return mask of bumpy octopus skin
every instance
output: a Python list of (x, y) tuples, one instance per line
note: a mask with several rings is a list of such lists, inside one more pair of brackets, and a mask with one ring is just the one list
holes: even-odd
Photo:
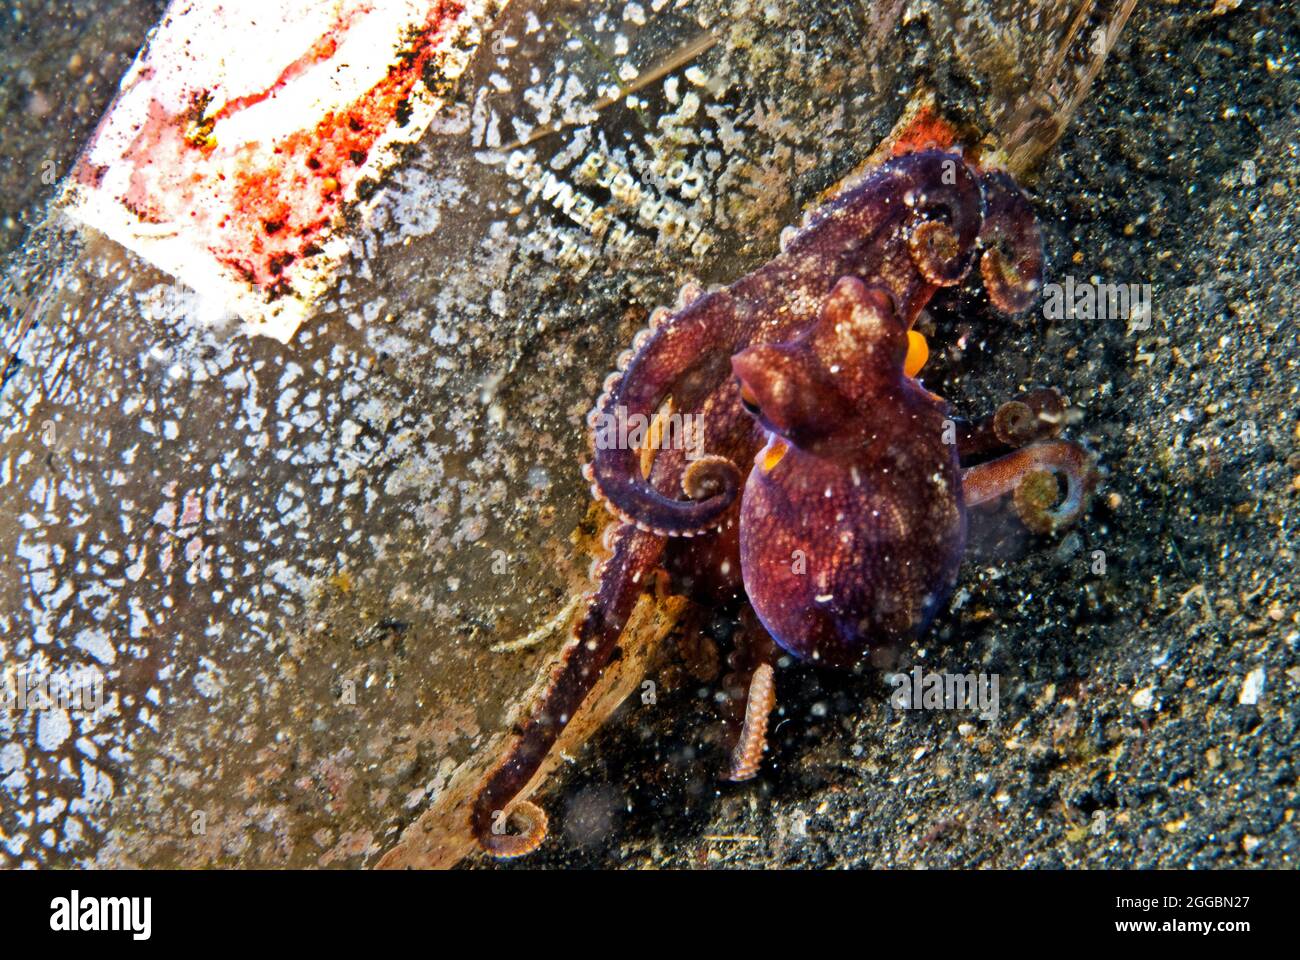
[[(707, 293), (685, 288), (677, 312), (657, 311), (609, 379), (589, 419), (596, 451), (586, 473), (595, 493), (620, 520), (605, 531), (606, 558), (592, 565), (596, 585), (543, 695), (517, 727), (504, 760), (479, 785), (470, 826), (484, 850), (497, 857), (522, 856), (542, 841), (547, 820), (538, 806), (518, 798), (613, 656), (637, 598), (667, 570), (676, 589), (712, 609), (737, 609), (743, 635), (725, 686), (752, 695), (732, 761), (731, 780), (754, 776), (761, 758), (767, 712), (774, 699), (774, 641), (796, 656), (846, 666), (869, 648), (918, 631), (951, 589), (963, 548), (965, 506), (1014, 492), (1017, 508), (1035, 530), (1052, 530), (1078, 517), (1091, 484), (1090, 462), (1081, 447), (1051, 438), (1060, 430), (1064, 405), (1054, 390), (1031, 391), (979, 422), (951, 419), (955, 442), (945, 443), (945, 407), (908, 375), (910, 326), (939, 287), (959, 283), (977, 258), (991, 303), (1006, 313), (1020, 312), (1034, 302), (1041, 282), (1042, 256), (1038, 228), (1029, 202), (1007, 175), (973, 169), (957, 153), (929, 150), (892, 159), (808, 217), (800, 230), (784, 235), (780, 255), (729, 286)], [(601, 424), (622, 415), (699, 414), (707, 456), (691, 461), (683, 449), (621, 449), (600, 443)], [(807, 573), (795, 584), (781, 570), (794, 568), (794, 549), (805, 549)], [(853, 547), (836, 546), (831, 521), (842, 512)], [(1054, 473), (1067, 478), (1067, 497), (1056, 507)], [(503, 832), (509, 817), (527, 822), (524, 834)], [(775, 396), (782, 371), (794, 389)], [(737, 466), (755, 464), (746, 484)], [(961, 470), (967, 458), (988, 461)]]
[[(623, 372), (612, 375), (588, 422), (595, 428), (602, 418), (616, 415), (653, 417), (669, 396), (674, 414), (702, 413), (707, 448), (715, 455), (685, 466), (680, 451), (664, 451), (657, 460), (672, 459), (677, 483), (666, 488), (642, 478), (636, 450), (599, 447), (587, 472), (595, 493), (615, 514), (643, 529), (669, 536), (696, 535), (716, 527), (739, 492), (742, 478), (729, 444), (750, 432), (729, 367), (730, 356), (751, 344), (787, 341), (816, 318), (826, 294), (845, 275), (883, 286), (891, 292), (908, 327), (939, 286), (955, 284), (966, 274), (982, 238), (991, 254), (988, 264), (999, 269), (997, 289), (1007, 288), (1001, 269), (1009, 259), (1019, 264), (1041, 256), (1037, 226), (1030, 207), (1018, 189), (1011, 195), (996, 174), (982, 179), (957, 155), (935, 149), (894, 159), (811, 215), (804, 227), (785, 241), (780, 255), (729, 286), (697, 297), (673, 314), (660, 312), (636, 340)], [(985, 200), (983, 186), (994, 196), (999, 215), (981, 235)], [(1035, 273), (1026, 283), (1031, 300), (1039, 279)], [(693, 499), (677, 499), (680, 490)]]
[(966, 538), (956, 437), (945, 443), (946, 406), (904, 373), (908, 336), (887, 291), (846, 277), (830, 293), (819, 324), (789, 344), (751, 346), (731, 360), (749, 406), (770, 435), (745, 485), (740, 516), (740, 559), (746, 594), (759, 619), (778, 644), (797, 657), (847, 668), (860, 660), (867, 647), (895, 643), (920, 631), (953, 587)]

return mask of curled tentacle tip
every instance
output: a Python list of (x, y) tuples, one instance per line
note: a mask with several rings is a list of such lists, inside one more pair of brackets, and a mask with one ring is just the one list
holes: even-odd
[(981, 275), (989, 298), (994, 307), (1004, 314), (1012, 315), (1021, 313), (1030, 308), (1036, 300), (1041, 286), (1041, 280), (1037, 268), (1024, 269), (1016, 264), (997, 247), (990, 247), (983, 252), (980, 261)]
[(1058, 527), (1057, 519), (1053, 506), (1059, 497), (1059, 488), (1055, 473), (1047, 470), (1034, 470), (1024, 475), (1015, 489), (1013, 497), (1016, 510), (1025, 526), (1037, 533), (1051, 533)]
[[(494, 813), (494, 825), (492, 831), (485, 834), (480, 833), (477, 838), (480, 845), (485, 852), (498, 859), (507, 859), (523, 856), (535, 850), (546, 837), (548, 829), (548, 819), (545, 812), (537, 805), (525, 799), (516, 802), (506, 814), (499, 812)], [(523, 820), (524, 832), (518, 834), (496, 833), (496, 824), (504, 826), (507, 819)]]
[(1020, 401), (1009, 401), (998, 408), (993, 419), (994, 432), (999, 441), (1009, 446), (1021, 446), (1035, 438), (1039, 430), (1038, 417), (1028, 405)]
[(1005, 403), (995, 412), (992, 422), (994, 434), (1001, 443), (1011, 447), (1023, 447), (1035, 441), (1058, 436), (1065, 425), (1066, 417), (1066, 407), (1064, 399), (1058, 391), (1049, 388), (1033, 391), (1022, 400), (1015, 400)]
[(920, 224), (911, 231), (908, 242), (914, 264), (927, 282), (941, 286), (949, 286), (958, 283), (966, 273), (970, 261), (964, 254), (960, 240), (949, 224), (936, 220), (929, 220)]
[(1079, 449), (1078, 463), (1060, 465), (1060, 475), (1066, 482), (1066, 491), (1062, 500), (1056, 471), (1044, 469), (1027, 472), (1014, 490), (1013, 501), (1017, 512), (1024, 525), (1035, 533), (1050, 534), (1069, 526), (1078, 520), (1086, 507), (1089, 496), (1098, 481), (1098, 474), (1088, 455)]
[(689, 464), (682, 477), (682, 490), (693, 500), (702, 500), (717, 496), (725, 498), (728, 505), (734, 499), (741, 485), (742, 478), (739, 470), (733, 462), (725, 457), (710, 455), (701, 457)]

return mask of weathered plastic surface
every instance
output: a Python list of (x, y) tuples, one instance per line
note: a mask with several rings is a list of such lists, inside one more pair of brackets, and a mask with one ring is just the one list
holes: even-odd
[(356, 202), (360, 183), (384, 176), (400, 157), (402, 145), (417, 141), (441, 111), (483, 35), (504, 5), (476, 0), (346, 0), (328, 5), (306, 0), (190, 0), (171, 4), (69, 177), (62, 208), (73, 219), (111, 237), (206, 298), (208, 311), (244, 320), (248, 332), (288, 340), (326, 292), (348, 250), (348, 233), (337, 228), (342, 210)]
[[(1076, 9), (1009, 3), (919, 4), (904, 24), (904, 5), (689, 3), (535, 4), (514, 0), (428, 133), (383, 180), (361, 186), (344, 228), (353, 253), (317, 314), (285, 345), (208, 314), (197, 295), (107, 239), (58, 221), (33, 236), (10, 269), (2, 345), (15, 351), (0, 397), (0, 649), (8, 675), (89, 671), (105, 693), (100, 709), (0, 712), (0, 862), (11, 864), (341, 866), (384, 865), (449, 865), (470, 849), (456, 805), (507, 729), (560, 635), (517, 653), (491, 650), (553, 619), (587, 584), (588, 549), (600, 526), (577, 470), (585, 454), (585, 412), (633, 332), (686, 281), (723, 282), (771, 256), (780, 230), (872, 150), (925, 76), (948, 108), (1036, 153), (1056, 136), (1018, 111), (1027, 78), (1049, 65), (1068, 91), (1090, 54), (1055, 61), (1060, 44), (1123, 17), (1096, 11), (1072, 32)], [(608, 686), (627, 691), (678, 607), (643, 610), (639, 648)], [(588, 729), (617, 704), (616, 692), (599, 705)], [(1037, 110), (1066, 115), (1066, 94)]]

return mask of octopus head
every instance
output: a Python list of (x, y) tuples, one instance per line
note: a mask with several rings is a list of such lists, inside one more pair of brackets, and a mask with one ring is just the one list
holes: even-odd
[(767, 430), (794, 446), (814, 452), (834, 437), (860, 422), (863, 410), (899, 383), (908, 346), (907, 334), (899, 319), (891, 296), (883, 287), (869, 287), (854, 277), (841, 278), (826, 299), (819, 321), (803, 335), (787, 343), (754, 345), (732, 356), (731, 364), (740, 386), (742, 404)]
[(817, 323), (800, 337), (783, 345), (749, 347), (731, 359), (746, 404), (770, 435), (748, 478), (742, 499), (739, 534), (742, 575), (748, 599), (761, 622), (778, 644), (796, 657), (850, 667), (876, 648), (891, 645), (921, 629), (952, 586), (964, 541), (957, 459), (953, 447), (942, 442), (943, 405), (912, 381), (908, 366), (909, 338), (888, 291), (851, 278), (840, 280), (827, 298)]

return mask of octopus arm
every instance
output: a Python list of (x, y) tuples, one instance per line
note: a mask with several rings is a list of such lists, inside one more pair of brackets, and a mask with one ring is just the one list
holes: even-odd
[(640, 449), (631, 442), (627, 427), (651, 423), (666, 397), (673, 396), (676, 410), (688, 413), (718, 380), (728, 361), (729, 349), (718, 345), (732, 329), (732, 306), (725, 291), (701, 298), (662, 325), (630, 362), (624, 374), (614, 375), (588, 421), (595, 434), (595, 456), (584, 472), (595, 496), (623, 520), (658, 536), (694, 536), (715, 528), (738, 495), (743, 480), (738, 467), (726, 458), (706, 455), (692, 461), (679, 477), (687, 501), (665, 495), (642, 474)]
[[(536, 774), (558, 738), (614, 657), (618, 641), (639, 596), (651, 579), (663, 550), (664, 540), (623, 525), (615, 536), (613, 554), (601, 570), (599, 590), (591, 597), (549, 685), (498, 766), (490, 772), (479, 787), (471, 813), (471, 829), (480, 846), (491, 855), (502, 858), (524, 855), (538, 846), (546, 834), (546, 817), (536, 805), (516, 799)], [(503, 832), (508, 818), (525, 819), (529, 827), (522, 835)]]

